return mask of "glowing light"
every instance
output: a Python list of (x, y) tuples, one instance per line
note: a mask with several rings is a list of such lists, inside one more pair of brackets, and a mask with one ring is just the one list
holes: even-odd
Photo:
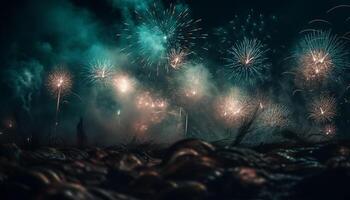
[(127, 94), (133, 91), (134, 89), (135, 81), (128, 76), (124, 74), (120, 74), (122, 75), (116, 75), (113, 79), (113, 84), (116, 90), (121, 94)]
[(324, 130), (324, 134), (327, 136), (334, 136), (332, 135), (336, 134), (336, 127), (334, 125), (330, 124), (329, 124), (325, 126), (323, 132)]
[(333, 120), (333, 119), (336, 115), (336, 100), (334, 97), (328, 96), (321, 96), (320, 98), (316, 99), (313, 100), (309, 109), (309, 118), (310, 118), (316, 122), (319, 123), (329, 122)]
[(136, 122), (135, 122), (133, 126), (134, 130), (138, 135), (139, 137), (140, 135), (138, 134), (141, 134), (142, 137), (149, 129), (150, 128), (147, 122), (142, 121), (138, 121)]
[(160, 122), (166, 117), (167, 113), (168, 104), (166, 100), (158, 97), (153, 96), (150, 92), (143, 92), (136, 97), (136, 107), (146, 115), (147, 115), (148, 120), (152, 123), (158, 123)]
[(2, 122), (2, 123), (6, 129), (11, 129), (15, 128), (16, 124), (14, 120), (10, 118), (5, 120)]
[(262, 109), (264, 108), (264, 104), (261, 102), (259, 102), (259, 108)]

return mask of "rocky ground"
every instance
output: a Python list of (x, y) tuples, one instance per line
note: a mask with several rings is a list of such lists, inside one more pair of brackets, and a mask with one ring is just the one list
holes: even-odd
[(0, 199), (55, 199), (59, 200), (74, 199), (120, 200), (125, 199), (269, 199), (350, 199), (350, 145), (342, 144), (322, 144), (305, 147), (273, 148), (259, 148), (265, 151), (233, 147), (226, 147), (210, 144), (202, 141), (187, 139), (179, 142), (166, 149), (160, 149), (150, 144), (121, 146), (105, 148), (61, 148), (43, 147), (35, 149), (22, 149), (13, 144), (0, 145)]

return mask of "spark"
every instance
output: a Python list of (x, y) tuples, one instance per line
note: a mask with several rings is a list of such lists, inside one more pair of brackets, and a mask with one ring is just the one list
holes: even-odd
[(261, 110), (263, 110), (268, 107), (268, 106), (272, 104), (271, 103), (270, 99), (269, 99), (267, 94), (265, 94), (260, 91), (259, 90), (255, 96), (254, 94), (254, 100), (257, 107), (258, 108)]
[(324, 95), (317, 99), (315, 99), (313, 100), (309, 109), (309, 118), (318, 123), (323, 123), (332, 121), (336, 115), (336, 100), (334, 97), (326, 95)]
[(259, 80), (264, 80), (264, 72), (268, 69), (270, 65), (267, 59), (266, 55), (268, 50), (260, 41), (256, 39), (251, 39), (245, 38), (241, 41), (239, 41), (235, 44), (232, 47), (228, 52), (228, 57), (225, 59), (227, 63), (224, 71), (229, 80), (237, 81), (247, 83), (253, 83)]

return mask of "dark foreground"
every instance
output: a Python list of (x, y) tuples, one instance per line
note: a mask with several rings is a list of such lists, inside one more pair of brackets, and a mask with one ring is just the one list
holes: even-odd
[(228, 148), (216, 147), (210, 144), (196, 140), (186, 140), (177, 143), (167, 149), (158, 149), (151, 145), (133, 145), (101, 149), (97, 148), (86, 148), (82, 150), (74, 148), (41, 148), (33, 150), (22, 150), (15, 145), (0, 145), (0, 199), (55, 199), (59, 200), (74, 199), (120, 200), (125, 199), (270, 199), (350, 199), (350, 145), (331, 144), (315, 145), (311, 147), (295, 147), (286, 149), (278, 148), (259, 153), (248, 149), (232, 147)]

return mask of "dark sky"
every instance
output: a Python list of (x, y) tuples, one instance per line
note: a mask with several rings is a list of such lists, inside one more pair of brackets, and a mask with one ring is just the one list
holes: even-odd
[[(330, 17), (325, 14), (327, 10), (337, 5), (342, 5), (350, 2), (346, 0), (268, 0), (264, 1), (260, 0), (244, 0), (240, 1), (230, 0), (184, 0), (190, 7), (192, 14), (195, 19), (199, 18), (203, 19), (202, 27), (208, 30), (224, 24), (231, 19), (234, 14), (240, 13), (252, 8), (257, 11), (265, 15), (276, 15), (280, 20), (278, 27), (284, 38), (289, 38), (308, 23), (311, 19)], [(20, 0), (3, 0), (1, 4), (1, 10), (0, 14), (1, 20), (1, 33), (0, 38), (2, 45), (2, 52), (6, 54), (6, 50), (11, 39), (17, 33), (13, 33), (23, 24), (19, 24), (16, 20), (22, 15), (29, 12), (37, 3), (40, 7), (40, 1)], [(112, 7), (109, 0), (70, 0), (78, 7), (85, 8), (92, 12), (101, 22), (107, 25), (114, 25), (120, 16), (120, 12)], [(178, 1), (162, 0), (166, 3), (173, 3)], [(22, 22), (30, 26), (31, 20)], [(55, 4), (53, 0), (44, 2), (51, 2)]]
[[(130, 2), (144, 2), (138, 0), (67, 0), (63, 1), (35, 0), (2, 0), (0, 10), (0, 77), (2, 77), (0, 84), (0, 103), (4, 105), (0, 113), (0, 117), (4, 116), (13, 115), (8, 113), (21, 113), (23, 99), (19, 93), (24, 93), (27, 102), (29, 97), (32, 105), (45, 111), (53, 103), (49, 101), (41, 101), (48, 98), (44, 88), (39, 89), (25, 86), (19, 87), (16, 95), (16, 85), (8, 85), (12, 81), (22, 81), (14, 78), (16, 73), (21, 74), (21, 65), (25, 65), (23, 69), (28, 68), (32, 70), (31, 65), (45, 66), (43, 72), (47, 73), (51, 66), (58, 62), (64, 61), (73, 66), (71, 71), (79, 69), (76, 64), (81, 56), (83, 59), (94, 46), (110, 49), (118, 47), (116, 35), (122, 24), (121, 18), (125, 12), (127, 4), (131, 9)], [(349, 9), (340, 9), (335, 13), (327, 13), (328, 10), (337, 5), (350, 4), (349, 0), (242, 0), (238, 1), (230, 0), (188, 0), (178, 1), (162, 0), (164, 4), (186, 3), (189, 8), (194, 19), (202, 19), (201, 25), (204, 32), (209, 34), (208, 41), (212, 41), (212, 34), (214, 29), (226, 25), (236, 15), (240, 15), (251, 9), (267, 17), (275, 16), (279, 19), (274, 28), (277, 33), (272, 40), (274, 44), (288, 46), (284, 49), (288, 53), (292, 46), (298, 38), (298, 33), (305, 28), (310, 28), (308, 21), (315, 19), (325, 19), (330, 21), (331, 27), (337, 33), (346, 33), (349, 29), (349, 23), (344, 23), (344, 18), (349, 17)], [(38, 115), (48, 117), (41, 110)], [(36, 95), (32, 95), (33, 90), (40, 90)], [(36, 87), (40, 83), (31, 83)], [(148, 3), (153, 0), (143, 0)], [(29, 72), (35, 74), (35, 70)], [(75, 118), (80, 114), (74, 114)]]

